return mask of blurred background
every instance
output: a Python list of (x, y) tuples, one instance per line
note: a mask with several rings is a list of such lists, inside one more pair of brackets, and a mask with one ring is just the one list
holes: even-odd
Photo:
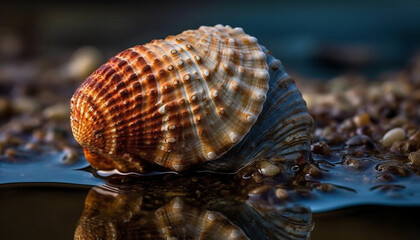
[[(20, 65), (19, 70), (9, 68), (5, 71), (5, 65), (26, 59), (37, 58), (45, 64), (71, 64), (72, 59), (79, 57), (77, 66), (67, 66), (72, 72), (69, 77), (85, 77), (83, 70), (90, 70), (118, 52), (134, 45), (145, 43), (153, 39), (179, 33), (184, 30), (197, 28), (201, 25), (214, 25), (218, 23), (242, 27), (248, 33), (256, 37), (282, 61), (289, 72), (296, 72), (305, 76), (316, 78), (329, 78), (345, 71), (356, 71), (375, 77), (379, 72), (401, 68), (420, 48), (420, 2), (416, 0), (393, 1), (389, 0), (347, 0), (341, 1), (323, 0), (317, 1), (303, 0), (301, 1), (182, 1), (139, 1), (135, 3), (119, 4), (114, 1), (87, 4), (81, 1), (73, 1), (60, 4), (56, 2), (31, 4), (17, 1), (0, 3), (0, 80), (5, 78), (26, 77), (38, 69), (27, 65)], [(43, 77), (54, 78), (54, 74), (50, 70), (48, 75), (44, 72)], [(91, 45), (93, 48), (79, 48)]]
[[(69, 129), (69, 100), (75, 89), (94, 70), (115, 54), (127, 48), (204, 25), (224, 24), (243, 28), (246, 33), (254, 36), (283, 62), (287, 71), (297, 80), (306, 79), (328, 80), (344, 74), (351, 73), (366, 75), (370, 79), (377, 79), (382, 74), (403, 69), (413, 56), (420, 54), (420, 0), (355, 0), (247, 1), (162, 1), (138, 1), (134, 3), (124, 3), (105, 1), (98, 3), (84, 3), (86, 1), (26, 3), (22, 1), (0, 1), (0, 155), (13, 159), (17, 154), (13, 149), (7, 150), (8, 146), (23, 145), (29, 149), (37, 149), (33, 142), (52, 146), (65, 152), (64, 162), (76, 159), (80, 148), (74, 141)], [(25, 239), (72, 238), (77, 220), (81, 214), (87, 188), (70, 190), (62, 186), (44, 189), (15, 188), (0, 191), (1, 208), (0, 221), (0, 239)], [(410, 235), (400, 239), (413, 239), (418, 230), (415, 219), (419, 210), (374, 210), (370, 209), (354, 212), (340, 213), (333, 218), (329, 215), (317, 215), (314, 219), (317, 224), (312, 239), (373, 239), (367, 232), (382, 233), (385, 239), (391, 239), (402, 232)], [(357, 226), (347, 221), (367, 213), (369, 217), (364, 216)], [(340, 236), (318, 237), (336, 228)], [(13, 139), (17, 136), (24, 135), (18, 142)], [(384, 225), (385, 220), (392, 220), (391, 225)]]

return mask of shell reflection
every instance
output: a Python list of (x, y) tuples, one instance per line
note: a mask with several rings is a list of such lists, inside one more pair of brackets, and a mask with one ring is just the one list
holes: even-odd
[(180, 196), (168, 197), (167, 193), (159, 198), (153, 198), (136, 186), (125, 189), (111, 189), (107, 187), (92, 187), (86, 199), (85, 208), (76, 229), (74, 239), (180, 239), (309, 239), (312, 228), (311, 214), (308, 209), (296, 207), (292, 209), (287, 208), (279, 209), (263, 209), (250, 204), (240, 197), (226, 197), (216, 196), (208, 197), (204, 196), (202, 200), (193, 200), (187, 196), (188, 192), (176, 192)]

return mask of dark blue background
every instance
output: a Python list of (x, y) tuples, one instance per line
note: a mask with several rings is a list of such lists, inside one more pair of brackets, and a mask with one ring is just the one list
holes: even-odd
[(136, 3), (124, 4), (109, 1), (87, 4), (81, 1), (62, 3), (45, 3), (29, 4), (8, 2), (0, 4), (0, 32), (15, 31), (30, 37), (34, 52), (69, 51), (83, 45), (93, 45), (98, 47), (109, 57), (126, 48), (147, 42), (154, 38), (160, 38), (202, 25), (226, 24), (243, 27), (246, 32), (256, 37), (282, 61), (288, 71), (301, 73), (306, 76), (328, 78), (348, 70), (362, 72), (374, 77), (381, 71), (402, 68), (409, 58), (420, 48), (420, 0), (400, 1), (381, 0), (305, 1), (182, 1), (140, 1)]

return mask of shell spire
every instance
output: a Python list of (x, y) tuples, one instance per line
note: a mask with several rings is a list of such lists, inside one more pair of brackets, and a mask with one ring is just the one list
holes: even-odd
[(169, 36), (164, 40), (157, 40), (130, 48), (118, 54), (89, 76), (75, 93), (71, 101), (71, 126), (75, 138), (84, 148), (87, 159), (95, 169), (117, 169), (124, 172), (130, 171), (145, 172), (147, 166), (155, 164), (177, 171), (181, 171), (190, 167), (206, 161), (217, 159), (243, 139), (257, 119), (263, 107), (268, 89), (269, 74), (265, 55), (255, 38), (245, 34), (241, 28), (218, 25), (214, 27), (201, 27), (197, 30), (189, 30), (175, 36)]

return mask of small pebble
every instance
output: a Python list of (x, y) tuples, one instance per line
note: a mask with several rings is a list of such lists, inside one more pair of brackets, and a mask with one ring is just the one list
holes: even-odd
[(370, 147), (374, 147), (375, 144), (374, 143), (368, 136), (364, 135), (357, 135), (351, 138), (346, 141), (346, 145), (350, 146), (365, 145)]
[(380, 127), (375, 125), (371, 125), (370, 127), (371, 133), (370, 135), (372, 139), (376, 142), (378, 142), (382, 139), (383, 133), (383, 129)]
[(328, 145), (323, 141), (321, 141), (319, 142), (314, 144), (313, 147), (312, 152), (316, 154), (320, 154), (324, 156), (328, 156), (330, 153), (330, 149)]
[(32, 137), (33, 141), (38, 142), (42, 142), (44, 140), (45, 136), (46, 135), (44, 131), (40, 129), (35, 129), (32, 133)]
[(353, 156), (354, 154), (354, 157), (360, 158), (364, 156), (365, 155), (361, 152), (359, 151), (355, 151), (357, 152), (354, 152)]
[(322, 129), (322, 134), (321, 132), (322, 137), (326, 138), (327, 137), (337, 131), (336, 130), (336, 129), (332, 127), (328, 126)]
[(371, 136), (373, 131), (372, 132), (372, 128), (369, 127), (371, 126), (366, 125), (365, 126), (359, 127), (356, 129), (356, 133), (359, 135), (362, 135)]
[(266, 194), (272, 190), (272, 187), (268, 185), (262, 185), (264, 186), (260, 186), (250, 191), (249, 191), (248, 195), (251, 196)]
[(341, 132), (350, 132), (355, 130), (356, 128), (355, 124), (351, 119), (348, 119), (344, 120), (342, 124), (341, 123), (338, 130)]
[(370, 115), (367, 113), (363, 113), (358, 115), (357, 115), (353, 117), (353, 120), (355, 124), (357, 127), (361, 127), (365, 126), (370, 125), (371, 121), (370, 120)]
[(11, 158), (15, 158), (17, 153), (15, 152), (17, 151), (11, 148), (9, 148), (4, 152), (6, 153), (4, 153), (6, 157)]
[(379, 174), (377, 177), (376, 175), (376, 179), (382, 182), (390, 182), (394, 181), (394, 177), (391, 174), (387, 173), (381, 173), (383, 174)]
[(409, 128), (407, 131), (407, 135), (411, 137), (412, 136), (418, 132), (418, 129), (416, 128)]
[(62, 120), (69, 119), (70, 115), (70, 113), (69, 104), (59, 103), (51, 106), (50, 106), (43, 111), (43, 116), (47, 119), (58, 120)]
[(331, 133), (330, 135), (326, 137), (327, 143), (331, 145), (335, 145), (344, 143), (346, 140), (345, 136), (342, 135), (344, 134), (335, 133)]
[(275, 194), (278, 199), (282, 200), (286, 200), (289, 196), (289, 194), (287, 190), (281, 188), (277, 188), (279, 189), (276, 189)]
[(408, 172), (404, 170), (401, 166), (393, 164), (379, 164), (374, 168), (378, 171), (384, 172), (388, 172), (394, 175), (399, 176), (407, 176), (408, 174)]
[(278, 164), (282, 164), (286, 163), (286, 158), (278, 156), (277, 156), (270, 158), (270, 161)]
[(263, 181), (263, 177), (261, 173), (257, 172), (254, 172), (251, 176), (253, 180), (257, 183), (259, 183)]
[(40, 150), (40, 146), (38, 144), (31, 142), (26, 144), (25, 143), (25, 148), (32, 151), (38, 151)]
[(392, 126), (397, 127), (401, 127), (407, 122), (407, 118), (403, 116), (397, 116), (392, 119), (391, 120), (390, 122)]
[(418, 131), (412, 135), (409, 139), (409, 142), (413, 149), (413, 150), (417, 151), (416, 150), (420, 149), (420, 131)]
[(238, 176), (242, 177), (241, 178), (246, 180), (251, 178), (253, 173), (258, 171), (255, 167), (251, 166), (248, 166), (243, 168), (238, 172)]
[(0, 142), (0, 155), (3, 155), (6, 147), (6, 144), (4, 142)]
[(78, 154), (76, 150), (72, 148), (68, 147), (65, 147), (63, 150), (64, 154), (63, 159), (63, 163), (66, 164), (71, 164), (75, 162), (76, 162), (77, 158), (78, 158)]
[(320, 169), (313, 165), (308, 165), (304, 170), (306, 174), (308, 174), (310, 177), (315, 178), (320, 178), (322, 175), (322, 171), (321, 173)]
[(18, 97), (20, 98), (13, 99), (12, 102), (13, 111), (19, 114), (27, 114), (36, 112), (40, 107), (40, 103), (37, 99), (26, 97)]
[(184, 197), (188, 195), (188, 193), (187, 192), (183, 192), (169, 191), (170, 192), (166, 192), (165, 195), (168, 197)]
[(23, 140), (16, 136), (9, 134), (4, 134), (0, 139), (0, 143), (4, 143), (5, 146), (17, 146), (22, 144), (23, 142)]
[(401, 110), (401, 111), (406, 113), (410, 116), (414, 116), (415, 118), (416, 108), (416, 104), (413, 102), (409, 101), (405, 101), (403, 102), (402, 102), (400, 106)]
[(361, 162), (357, 159), (351, 158), (346, 161), (347, 166), (351, 167), (355, 169), (360, 170), (362, 167)]
[(401, 141), (405, 139), (405, 133), (404, 129), (400, 128), (395, 128), (390, 130), (383, 136), (382, 143), (384, 147), (389, 147), (396, 141)]
[(324, 183), (322, 183), (316, 187), (319, 190), (323, 192), (331, 192), (335, 190), (335, 186), (334, 186), (330, 184)]
[(409, 122), (407, 122), (401, 127), (406, 130), (406, 133), (410, 136), (415, 132), (418, 130), (419, 126), (418, 127), (417, 123)]
[(9, 115), (11, 111), (9, 110), (11, 110), (10, 101), (8, 99), (0, 97), (0, 117), (8, 116)]
[(192, 182), (198, 182), (199, 179), (195, 176), (194, 175), (191, 179)]
[(22, 52), (24, 48), (24, 45), (22, 39), (17, 34), (13, 33), (7, 33), (3, 32), (0, 36), (0, 56), (2, 57), (4, 56), (13, 58), (14, 57), (18, 57)]
[(228, 190), (224, 189), (220, 191), (221, 194), (225, 196), (229, 195), (230, 194), (232, 193)]
[(102, 60), (102, 55), (98, 49), (94, 47), (89, 46), (85, 46), (76, 50), (73, 54), (68, 64), (67, 68), (69, 77), (74, 79), (81, 80), (85, 78), (95, 70), (100, 64)]
[(272, 177), (277, 175), (281, 173), (282, 171), (282, 169), (278, 166), (274, 164), (267, 160), (263, 160), (258, 163), (259, 169), (262, 175), (269, 177)]
[(50, 128), (52, 129), (48, 129), (44, 140), (51, 143), (54, 142), (62, 140), (67, 136), (68, 132), (61, 128)]
[(413, 166), (420, 167), (420, 152), (411, 152), (408, 156), (408, 158), (410, 162)]
[(389, 150), (390, 152), (399, 153), (406, 153), (410, 152), (410, 145), (408, 141), (395, 141), (391, 146)]

